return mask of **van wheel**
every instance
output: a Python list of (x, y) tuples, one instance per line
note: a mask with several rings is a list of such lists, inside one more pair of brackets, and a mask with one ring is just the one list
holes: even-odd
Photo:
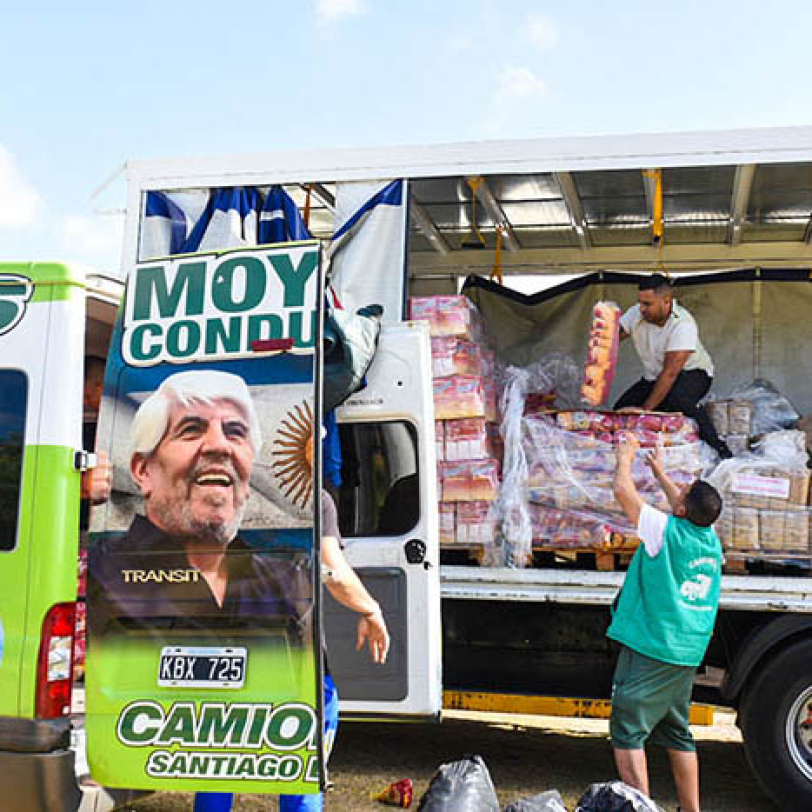
[(751, 680), (740, 708), (739, 720), (743, 735), (746, 754), (754, 773), (765, 790), (781, 809), (790, 812), (812, 809), (812, 641), (804, 641), (786, 649), (761, 668)]

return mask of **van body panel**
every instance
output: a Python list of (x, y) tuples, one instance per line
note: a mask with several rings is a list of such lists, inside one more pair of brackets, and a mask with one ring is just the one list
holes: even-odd
[[(394, 486), (405, 481), (416, 468), (419, 484), (419, 515), (406, 532), (386, 534), (366, 533), (362, 536), (344, 535), (345, 552), (350, 563), (382, 606), (392, 638), (391, 656), (383, 668), (367, 663), (353, 650), (357, 617), (331, 602), (325, 601), (325, 627), (329, 661), (338, 685), (343, 715), (372, 715), (437, 716), (442, 706), (441, 673), (441, 634), (436, 469), (433, 408), (430, 368), (431, 356), (427, 325), (416, 322), (384, 326), (376, 355), (367, 375), (367, 385), (348, 399), (336, 413), (342, 430), (350, 426), (381, 426), (393, 436), (389, 458), (375, 460), (375, 465), (386, 465), (390, 480), (388, 493), (401, 498)], [(415, 447), (398, 441), (413, 432)]]

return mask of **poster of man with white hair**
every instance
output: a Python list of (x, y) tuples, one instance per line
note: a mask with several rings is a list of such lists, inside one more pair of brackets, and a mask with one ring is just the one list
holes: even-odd
[(113, 334), (99, 424), (99, 446), (108, 451), (114, 468), (111, 499), (93, 511), (88, 559), (88, 613), (87, 724), (90, 768), (96, 781), (109, 786), (186, 791), (300, 793), (318, 792), (322, 781), (318, 590), (319, 474), (320, 401), (322, 283), (318, 245), (312, 242), (148, 261), (135, 267), (128, 278), (125, 300)]

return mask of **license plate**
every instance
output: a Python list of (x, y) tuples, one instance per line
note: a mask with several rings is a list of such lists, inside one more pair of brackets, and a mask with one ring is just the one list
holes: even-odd
[(244, 685), (247, 663), (247, 649), (227, 647), (164, 647), (161, 652), (158, 680), (158, 685), (162, 687), (218, 688), (240, 688)]

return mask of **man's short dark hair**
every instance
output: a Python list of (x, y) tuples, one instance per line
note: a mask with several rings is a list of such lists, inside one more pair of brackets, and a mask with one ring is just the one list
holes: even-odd
[(638, 291), (653, 291), (660, 295), (671, 292), (673, 287), (671, 281), (663, 274), (659, 273), (655, 273), (642, 279), (638, 286)]
[(716, 489), (704, 480), (697, 480), (693, 484), (686, 495), (685, 500), (686, 518), (698, 526), (707, 527), (713, 524), (720, 515), (722, 508), (722, 498)]

